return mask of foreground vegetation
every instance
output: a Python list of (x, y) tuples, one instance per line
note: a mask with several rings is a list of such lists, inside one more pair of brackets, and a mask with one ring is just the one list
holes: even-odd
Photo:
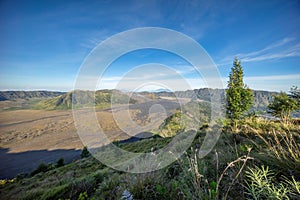
[[(66, 165), (55, 166), (47, 170), (29, 175), (21, 175), (12, 180), (1, 181), (0, 190), (1, 199), (122, 199), (171, 199), (236, 199), (237, 196), (241, 199), (296, 199), (300, 197), (300, 171), (299, 120), (287, 125), (277, 121), (268, 121), (252, 117), (239, 121), (238, 131), (233, 134), (230, 126), (226, 126), (226, 121), (223, 122), (225, 126), (218, 143), (209, 155), (202, 159), (197, 158), (197, 151), (203, 140), (207, 128), (200, 130), (189, 150), (179, 159), (174, 163), (166, 168), (154, 172), (142, 174), (132, 174), (116, 171), (101, 164), (91, 156), (85, 156), (81, 159)], [(128, 144), (118, 144), (125, 150), (137, 152), (148, 152), (156, 148), (161, 148), (173, 139), (156, 137)]]

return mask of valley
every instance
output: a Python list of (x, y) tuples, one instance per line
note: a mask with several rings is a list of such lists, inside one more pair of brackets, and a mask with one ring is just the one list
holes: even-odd
[[(11, 178), (21, 173), (27, 173), (31, 171), (42, 162), (49, 163), (54, 162), (62, 156), (68, 162), (69, 162), (79, 157), (83, 145), (77, 133), (73, 118), (73, 114), (71, 109), (63, 110), (45, 110), (22, 109), (18, 110), (8, 110), (0, 112), (0, 145), (1, 151), (0, 158), (3, 162), (0, 166), (0, 178)], [(124, 105), (117, 105), (113, 108), (100, 109), (96, 109), (96, 114), (99, 124), (107, 136), (111, 141), (116, 141), (125, 140), (142, 131), (139, 130), (150, 131), (154, 131), (158, 129), (160, 124), (162, 124), (165, 118), (173, 114), (180, 105), (173, 100), (165, 100), (158, 99), (134, 104), (128, 106)], [(161, 115), (160, 105), (166, 110), (166, 115)], [(84, 122), (85, 126), (89, 126), (88, 122)], [(16, 105), (13, 100), (11, 105)], [(5, 101), (6, 105), (9, 105), (9, 102)], [(137, 125), (142, 129), (136, 129)], [(85, 112), (84, 108), (79, 111)], [(131, 130), (132, 134), (125, 134), (130, 132)], [(22, 101), (20, 98), (18, 101)]]

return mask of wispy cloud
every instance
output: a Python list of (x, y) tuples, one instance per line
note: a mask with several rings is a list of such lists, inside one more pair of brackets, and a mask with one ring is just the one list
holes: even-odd
[(232, 63), (232, 58), (237, 57), (244, 62), (254, 62), (268, 60), (283, 59), (281, 58), (295, 57), (300, 56), (300, 43), (293, 43), (296, 39), (287, 37), (268, 45), (264, 48), (256, 51), (245, 53), (241, 53), (229, 56), (228, 56), (219, 62), (219, 66), (227, 65), (231, 63)]
[(281, 75), (265, 76), (257, 76), (245, 77), (244, 79), (247, 81), (268, 81), (285, 80), (299, 80), (300, 83), (300, 74), (290, 74), (288, 75)]
[(174, 69), (177, 73), (181, 75), (185, 75), (197, 73), (197, 71), (195, 67), (188, 65), (176, 65), (175, 64)]

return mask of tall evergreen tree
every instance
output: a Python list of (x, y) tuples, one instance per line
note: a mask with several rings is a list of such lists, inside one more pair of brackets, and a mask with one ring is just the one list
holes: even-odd
[(248, 111), (253, 103), (253, 91), (246, 86), (243, 82), (243, 70), (241, 64), (241, 62), (236, 58), (235, 57), (233, 64), (233, 66), (229, 75), (229, 79), (226, 92), (226, 99), (227, 103), (226, 108), (226, 112), (227, 118), (229, 118), (233, 124), (234, 128), (235, 131), (237, 127), (237, 122), (244, 114), (244, 113)]

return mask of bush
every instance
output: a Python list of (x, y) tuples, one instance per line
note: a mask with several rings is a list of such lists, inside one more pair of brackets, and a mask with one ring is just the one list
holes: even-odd
[(42, 162), (35, 170), (31, 172), (31, 176), (33, 176), (41, 172), (45, 172), (49, 170), (48, 164), (47, 166), (46, 164)]
[(59, 167), (61, 167), (65, 165), (64, 160), (65, 159), (61, 158), (57, 160), (56, 165), (57, 169)]
[(80, 157), (81, 155), (81, 158), (89, 157), (90, 156), (90, 152), (88, 150), (86, 146), (85, 146), (82, 151)]

